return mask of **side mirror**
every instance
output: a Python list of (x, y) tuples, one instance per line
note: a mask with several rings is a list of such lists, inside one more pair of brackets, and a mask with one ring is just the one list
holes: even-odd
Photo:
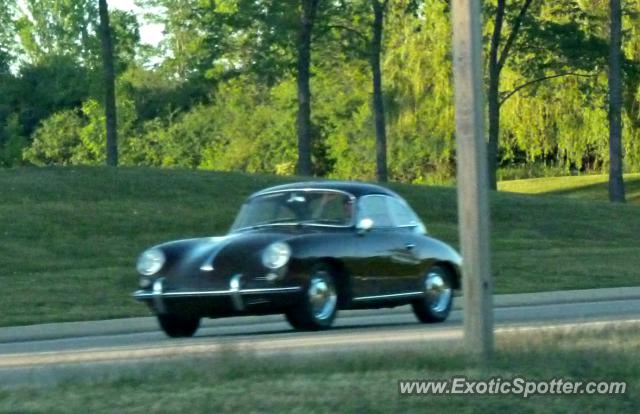
[(367, 232), (372, 228), (374, 223), (372, 219), (368, 218), (364, 218), (360, 220), (359, 220), (356, 226), (356, 228), (358, 232), (358, 234), (363, 234)]

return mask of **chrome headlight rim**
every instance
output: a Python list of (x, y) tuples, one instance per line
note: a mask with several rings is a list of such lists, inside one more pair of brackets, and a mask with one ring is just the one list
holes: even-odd
[(151, 276), (159, 272), (163, 267), (166, 261), (165, 253), (160, 249), (156, 248), (152, 248), (145, 251), (139, 256), (136, 266), (136, 268), (139, 274), (145, 276)]
[(262, 263), (266, 268), (274, 270), (279, 269), (283, 267), (289, 262), (291, 255), (291, 248), (287, 243), (283, 242), (274, 242), (267, 246), (264, 250), (262, 254)]

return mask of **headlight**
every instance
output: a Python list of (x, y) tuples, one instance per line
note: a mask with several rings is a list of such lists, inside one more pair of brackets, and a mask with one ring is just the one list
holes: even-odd
[(147, 276), (153, 275), (159, 271), (163, 266), (165, 262), (165, 256), (163, 252), (159, 249), (151, 249), (144, 252), (139, 258), (137, 264), (137, 271), (141, 274)]
[(291, 250), (287, 243), (280, 242), (275, 242), (268, 246), (264, 251), (262, 255), (262, 262), (265, 267), (272, 269), (277, 269), (282, 267), (287, 264), (290, 258), (291, 254)]

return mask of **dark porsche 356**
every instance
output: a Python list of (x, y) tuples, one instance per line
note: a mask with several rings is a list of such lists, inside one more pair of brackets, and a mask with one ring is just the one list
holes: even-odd
[(397, 194), (380, 186), (351, 182), (303, 182), (269, 188), (251, 195), (242, 207), (228, 235), (168, 242), (149, 249), (140, 256), (137, 266), (141, 289), (134, 293), (135, 298), (148, 304), (157, 316), (162, 329), (171, 337), (192, 336), (198, 328), (201, 318), (282, 313), (295, 329), (316, 330), (330, 327), (339, 309), (377, 308), (411, 304), (417, 318), (424, 323), (443, 322), (450, 313), (454, 289), (459, 289), (461, 259), (454, 249), (428, 235), (424, 225), (407, 203)]

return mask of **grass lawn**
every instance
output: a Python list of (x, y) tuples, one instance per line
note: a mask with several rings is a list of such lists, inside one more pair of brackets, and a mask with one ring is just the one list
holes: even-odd
[[(243, 200), (252, 192), (269, 185), (291, 181), (296, 178), (233, 173), (135, 168), (23, 168), (0, 170), (0, 186), (3, 190), (0, 206), (0, 284), (4, 293), (0, 306), (0, 326), (149, 315), (147, 309), (129, 297), (138, 284), (134, 267), (137, 255), (149, 245), (173, 239), (221, 234), (226, 232)], [(492, 261), (497, 293), (505, 293), (637, 285), (639, 263), (640, 205), (612, 205), (606, 202), (498, 192), (492, 195)], [(457, 224), (456, 192), (454, 188), (401, 185), (391, 185), (413, 205), (434, 236), (457, 245)]]
[[(499, 190), (518, 193), (539, 194), (558, 195), (587, 200), (599, 200), (604, 201), (608, 200), (608, 175), (586, 175), (582, 176), (556, 177), (503, 181), (498, 184)], [(640, 206), (640, 174), (626, 174), (624, 178), (625, 180), (625, 188), (627, 201)]]
[[(498, 336), (496, 356), (490, 365), (479, 365), (458, 349), (429, 350), (420, 346), (395, 349), (393, 359), (388, 353), (373, 349), (360, 352), (303, 356), (256, 357), (245, 353), (240, 357), (231, 350), (217, 358), (204, 358), (186, 362), (159, 362), (152, 368), (143, 372), (132, 370), (114, 376), (89, 380), (76, 377), (56, 386), (36, 386), (0, 390), (0, 412), (41, 413), (163, 413), (178, 412), (201, 413), (221, 412), (240, 413), (392, 413), (396, 412), (489, 413), (636, 413), (640, 404), (640, 360), (636, 357), (640, 343), (639, 325), (581, 331), (558, 331), (543, 333), (511, 333)], [(549, 381), (555, 378), (586, 383), (592, 381), (626, 382), (626, 393), (617, 395), (534, 395), (525, 399), (518, 395), (452, 396), (399, 396), (398, 379), (450, 379), (455, 376), (465, 376), (472, 380), (486, 380), (501, 376), (503, 381), (521, 377), (529, 381)]]

